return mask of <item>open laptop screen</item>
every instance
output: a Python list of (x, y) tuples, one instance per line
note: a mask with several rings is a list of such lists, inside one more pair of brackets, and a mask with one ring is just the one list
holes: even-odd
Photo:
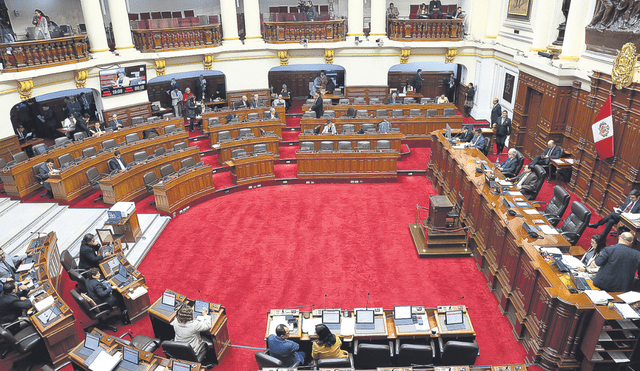
[(128, 347), (124, 346), (126, 347), (123, 347), (123, 357), (124, 361), (126, 361), (130, 363), (138, 364), (139, 358), (139, 352), (136, 350), (132, 348)]
[(174, 360), (173, 363), (172, 367), (172, 371), (190, 371), (190, 366), (189, 364), (177, 361)]
[(356, 323), (361, 324), (369, 324), (374, 323), (374, 311), (372, 310), (357, 310), (356, 313)]
[(340, 312), (338, 311), (328, 311), (324, 310), (322, 316), (322, 323), (335, 324), (340, 323)]
[(164, 292), (162, 298), (162, 303), (166, 305), (173, 306), (171, 307), (175, 306), (175, 304), (176, 294), (167, 292)]
[(90, 333), (87, 333), (86, 336), (84, 346), (87, 348), (94, 350), (98, 348), (100, 340), (100, 338)]
[(394, 309), (394, 319), (410, 319), (412, 316), (412, 307), (410, 306), (395, 306)]
[(197, 300), (195, 300), (194, 312), (196, 312), (201, 313), (203, 309), (207, 311), (206, 313), (208, 314), (209, 310), (209, 303), (205, 301)]

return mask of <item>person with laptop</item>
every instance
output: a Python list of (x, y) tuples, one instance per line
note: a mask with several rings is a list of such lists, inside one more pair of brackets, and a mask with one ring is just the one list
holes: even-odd
[(195, 353), (197, 354), (202, 351), (204, 347), (212, 347), (213, 343), (202, 338), (201, 333), (203, 331), (208, 331), (212, 325), (212, 316), (208, 314), (207, 310), (203, 309), (201, 313), (203, 314), (194, 320), (193, 307), (186, 305), (182, 305), (178, 311), (175, 319), (171, 323), (175, 332), (175, 336), (174, 341), (188, 344), (193, 348)]
[(97, 304), (106, 303), (113, 307), (119, 306), (119, 300), (114, 296), (112, 287), (109, 281), (102, 280), (100, 270), (96, 267), (89, 269), (89, 277), (87, 278), (85, 283), (88, 296), (94, 300)]
[(98, 251), (101, 246), (96, 236), (90, 233), (84, 236), (81, 245), (79, 255), (79, 261), (78, 268), (85, 270), (92, 268), (98, 268), (101, 260), (110, 255), (107, 251), (102, 255), (98, 254)]
[(290, 331), (286, 325), (281, 324), (276, 327), (275, 334), (270, 334), (267, 340), (268, 348), (271, 356), (276, 358), (283, 362), (283, 367), (290, 367), (297, 362), (304, 365), (304, 352), (298, 352), (299, 345), (296, 343), (288, 339)]
[(32, 308), (32, 303), (24, 296), (18, 297), (18, 287), (14, 281), (4, 282), (3, 289), (3, 294), (0, 298), (0, 324), (2, 324), (14, 322), (25, 315), (24, 311), (28, 310)]
[(318, 324), (314, 327), (319, 340), (312, 342), (312, 351), (311, 355), (313, 359), (323, 359), (344, 358), (348, 357), (348, 352), (341, 349), (342, 342), (341, 342), (340, 338), (336, 337), (326, 325), (322, 324)]

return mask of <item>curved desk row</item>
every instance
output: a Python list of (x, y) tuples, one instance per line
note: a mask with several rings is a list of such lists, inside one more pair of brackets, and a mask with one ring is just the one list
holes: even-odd
[(162, 213), (172, 213), (177, 210), (196, 200), (210, 195), (215, 192), (215, 187), (213, 183), (212, 170), (211, 166), (206, 165), (187, 170), (182, 174), (171, 175), (167, 181), (162, 180), (153, 187), (156, 209)]
[[(108, 162), (113, 156), (112, 151), (105, 151), (95, 156), (84, 159), (77, 164), (70, 166), (56, 174), (51, 175), (47, 181), (51, 185), (54, 198), (57, 200), (69, 202), (86, 194), (93, 191), (86, 176), (86, 171), (92, 167), (96, 167), (99, 173), (106, 174), (110, 172)], [(123, 158), (126, 163), (132, 163), (134, 153), (144, 151), (149, 155), (153, 155), (154, 151), (158, 148), (162, 147), (166, 150), (171, 150), (176, 143), (183, 143), (188, 146), (188, 133), (182, 131), (143, 140), (116, 148), (121, 153)]]
[(362, 178), (366, 179), (373, 178), (397, 178), (397, 162), (400, 155), (397, 151), (380, 152), (372, 151), (364, 151), (356, 152), (352, 151), (330, 152), (307, 152), (297, 151), (296, 155), (297, 165), (297, 178), (302, 179), (347, 179)]
[(33, 173), (32, 167), (37, 164), (44, 161), (49, 158), (53, 158), (57, 168), (59, 169), (61, 164), (58, 163), (57, 158), (65, 154), (69, 154), (74, 158), (80, 158), (84, 149), (91, 147), (95, 148), (97, 153), (102, 147), (102, 143), (107, 140), (114, 139), (117, 144), (124, 143), (126, 135), (136, 133), (142, 138), (142, 132), (146, 130), (156, 129), (159, 134), (164, 134), (164, 127), (168, 125), (176, 125), (177, 128), (183, 128), (183, 118), (164, 121), (156, 121), (132, 127), (126, 127), (120, 130), (107, 133), (99, 137), (91, 137), (79, 142), (74, 142), (63, 147), (52, 149), (48, 153), (35, 156), (26, 161), (14, 165), (5, 172), (0, 170), (0, 177), (4, 184), (4, 188), (8, 195), (12, 197), (22, 197), (41, 188), (41, 184), (36, 179)]
[(239, 130), (243, 128), (250, 128), (254, 136), (261, 136), (261, 130), (274, 132), (275, 135), (280, 139), (282, 139), (282, 129), (287, 126), (278, 119), (269, 119), (261, 121), (257, 120), (245, 122), (236, 122), (228, 124), (224, 124), (208, 126), (204, 133), (205, 135), (209, 135), (211, 145), (219, 143), (218, 134), (223, 131), (229, 131), (234, 139), (239, 135)]
[[(357, 111), (360, 110), (367, 110), (369, 116), (377, 116), (377, 110), (387, 110), (390, 117), (391, 115), (391, 110), (398, 109), (402, 110), (405, 116), (409, 116), (410, 110), (413, 109), (420, 109), (422, 117), (426, 115), (428, 109), (436, 109), (438, 112), (438, 116), (443, 116), (445, 107), (446, 108), (458, 109), (455, 105), (450, 103), (442, 104), (429, 103), (425, 104), (406, 104), (400, 103), (396, 104), (385, 104), (349, 105), (333, 105), (329, 106), (325, 105), (322, 107), (325, 112), (330, 111), (334, 111), (337, 118), (346, 114), (350, 107)], [(304, 104), (302, 107), (303, 112), (308, 111), (312, 106), (308, 104)], [(458, 118), (463, 116), (454, 116)]]
[(232, 159), (232, 152), (236, 149), (244, 149), (248, 154), (253, 152), (254, 145), (265, 144), (267, 147), (267, 152), (272, 153), (275, 158), (279, 158), (279, 147), (280, 139), (275, 134), (271, 135), (252, 137), (248, 137), (237, 140), (225, 141), (218, 143), (215, 147), (219, 149), (218, 161), (221, 165)]
[(112, 205), (120, 201), (131, 201), (143, 195), (147, 192), (143, 177), (148, 171), (153, 171), (158, 179), (162, 178), (160, 168), (165, 165), (171, 164), (175, 170), (180, 169), (182, 160), (192, 158), (195, 164), (200, 161), (200, 151), (198, 147), (190, 147), (183, 150), (175, 151), (166, 154), (136, 165), (126, 170), (109, 177), (100, 180), (100, 187), (102, 191), (104, 203)]
[[(203, 113), (202, 116), (203, 129), (206, 133), (208, 130), (208, 125), (209, 119), (215, 117), (219, 118), (222, 125), (227, 123), (226, 119), (227, 115), (232, 114), (236, 115), (240, 121), (247, 120), (248, 115), (252, 113), (257, 113), (262, 118), (265, 111), (269, 111), (271, 107), (267, 106), (263, 107), (253, 108), (246, 108), (234, 110), (229, 109), (225, 109), (218, 111), (208, 111)], [(286, 125), (285, 116), (285, 109), (282, 105), (278, 107), (276, 107), (276, 111), (282, 123)]]
[(405, 135), (398, 132), (396, 133), (387, 133), (383, 134), (371, 133), (360, 134), (350, 133), (333, 135), (331, 134), (322, 134), (316, 135), (308, 133), (301, 133), (299, 136), (299, 142), (312, 142), (316, 151), (320, 150), (320, 143), (324, 141), (332, 141), (336, 150), (338, 147), (338, 142), (343, 141), (347, 141), (351, 143), (353, 149), (356, 149), (358, 141), (369, 141), (372, 149), (375, 149), (376, 142), (380, 140), (387, 140), (390, 144), (390, 149), (400, 152), (401, 148), (401, 141), (405, 139)]
[(275, 180), (274, 165), (274, 156), (270, 153), (263, 153), (265, 154), (254, 155), (230, 159), (227, 163), (231, 168), (231, 175), (233, 182), (239, 185), (243, 185), (251, 183), (256, 183), (264, 181)]

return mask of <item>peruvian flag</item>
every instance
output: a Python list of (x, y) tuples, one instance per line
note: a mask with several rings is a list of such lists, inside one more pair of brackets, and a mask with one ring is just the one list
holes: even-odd
[(611, 103), (611, 94), (602, 107), (592, 126), (592, 130), (594, 139), (595, 146), (599, 156), (604, 159), (614, 156), (614, 150), (613, 127)]

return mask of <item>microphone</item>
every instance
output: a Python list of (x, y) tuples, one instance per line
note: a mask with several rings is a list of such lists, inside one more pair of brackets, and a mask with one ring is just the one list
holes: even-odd
[(203, 298), (200, 290), (197, 290), (200, 296), (202, 301), (205, 301)]
[(365, 310), (368, 309), (368, 305), (370, 294), (369, 292), (367, 295), (367, 300), (365, 308)]
[(450, 304), (449, 303), (449, 307), (461, 300), (465, 297), (464, 294), (463, 296), (456, 300)]
[(310, 304), (312, 305), (304, 305), (289, 307), (283, 309), (292, 309), (308, 307), (315, 307), (315, 304)]
[(326, 304), (327, 294), (325, 294), (324, 297), (325, 297), (324, 304), (324, 308), (326, 311)]
[(540, 235), (530, 227), (527, 223), (523, 223), (520, 230), (520, 231), (522, 235), (522, 228), (526, 228), (525, 229), (529, 237), (537, 239), (541, 239), (544, 237), (540, 237)]
[(509, 208), (508, 210), (507, 208), (507, 214), (510, 216), (519, 217), (523, 217), (523, 215), (521, 214), (517, 214), (514, 210)]

